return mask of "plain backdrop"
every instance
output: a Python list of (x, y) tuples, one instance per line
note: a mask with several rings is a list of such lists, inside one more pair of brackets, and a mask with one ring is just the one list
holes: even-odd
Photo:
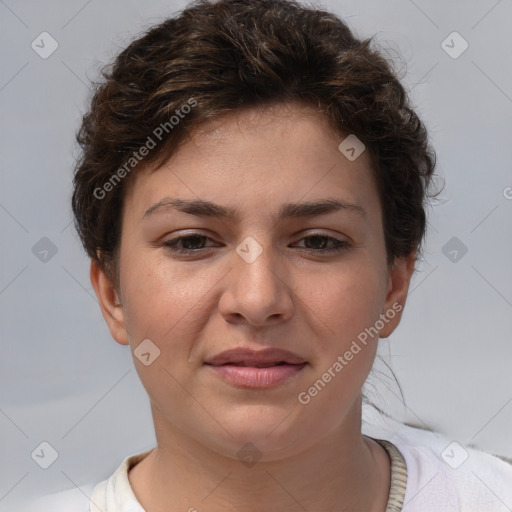
[[(99, 482), (111, 474), (125, 456), (151, 448), (155, 441), (148, 399), (136, 374), (129, 349), (111, 340), (89, 281), (89, 264), (72, 225), (70, 203), (73, 164), (77, 153), (74, 137), (89, 97), (89, 80), (97, 79), (100, 68), (142, 31), (184, 7), (186, 2), (129, 0), (47, 1), (0, 0), (0, 123), (0, 224), (1, 232), (0, 305), (0, 510), (14, 510), (24, 497)], [(373, 36), (400, 71), (413, 105), (428, 128), (438, 159), (438, 172), (446, 184), (439, 203), (430, 211), (425, 258), (414, 277), (401, 325), (390, 338), (380, 341), (380, 359), (366, 389), (373, 401), (397, 418), (440, 431), (453, 440), (512, 457), (512, 157), (512, 69), (510, 57), (512, 46), (512, 3), (504, 1), (393, 0), (331, 0), (320, 4), (343, 17), (359, 38)], [(47, 31), (59, 46), (48, 58), (42, 58), (30, 45)], [(34, 461), (43, 441), (49, 443), (59, 456), (47, 470)], [(403, 388), (405, 403), (385, 361)]]

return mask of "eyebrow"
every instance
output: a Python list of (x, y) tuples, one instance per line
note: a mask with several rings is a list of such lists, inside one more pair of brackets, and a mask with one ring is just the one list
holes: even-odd
[[(238, 222), (240, 221), (240, 213), (238, 209), (234, 209), (219, 205), (206, 200), (187, 200), (169, 197), (165, 197), (148, 208), (141, 219), (143, 220), (157, 213), (168, 213), (174, 211), (181, 212), (198, 216), (215, 217)], [(310, 217), (340, 211), (353, 212), (366, 219), (366, 211), (361, 206), (333, 198), (328, 198), (311, 202), (286, 203), (282, 205), (277, 216), (277, 220), (281, 221), (287, 218), (297, 218)]]

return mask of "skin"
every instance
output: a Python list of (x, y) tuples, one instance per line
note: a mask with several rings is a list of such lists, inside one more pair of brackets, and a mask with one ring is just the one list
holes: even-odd
[[(351, 162), (337, 148), (346, 135), (333, 133), (322, 116), (304, 105), (282, 104), (271, 107), (237, 111), (203, 126), (162, 167), (138, 174), (128, 188), (123, 209), (120, 254), (120, 286), (118, 290), (95, 262), (91, 263), (91, 280), (113, 339), (133, 350), (147, 337), (160, 349), (160, 355), (148, 367), (135, 357), (133, 362), (150, 399), (158, 447), (128, 473), (136, 497), (148, 512), (178, 510), (295, 512), (307, 510), (385, 512), (390, 484), (390, 461), (383, 447), (361, 433), (361, 392), (373, 363), (379, 338), (389, 337), (401, 320), (400, 310), (306, 406), (297, 401), (298, 393), (308, 390), (366, 328), (397, 304), (404, 306), (414, 266), (414, 254), (395, 260), (394, 267), (387, 267), (380, 203), (367, 151)], [(277, 347), (292, 351), (309, 362), (302, 371), (284, 384), (263, 390), (241, 389), (225, 382), (203, 363), (211, 356), (238, 346), (256, 348)], [(145, 210), (165, 196), (206, 200), (239, 210), (241, 222), (172, 211), (151, 215), (141, 221)], [(277, 224), (272, 217), (283, 203), (326, 199), (338, 198), (364, 207), (365, 217), (345, 210), (304, 218), (289, 218)], [(178, 256), (162, 245), (168, 239), (193, 233), (208, 236), (180, 246), (197, 250), (192, 256)], [(250, 235), (264, 251), (250, 264), (237, 254), (236, 248)], [(241, 462), (237, 453), (248, 441), (257, 447), (262, 458), (250, 467)], [(317, 234), (349, 243), (348, 249), (322, 256), (321, 247), (334, 245), (334, 241), (305, 238)]]

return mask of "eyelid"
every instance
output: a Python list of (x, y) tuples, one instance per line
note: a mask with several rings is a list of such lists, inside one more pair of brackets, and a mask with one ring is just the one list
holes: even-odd
[[(182, 232), (171, 238), (164, 241), (162, 245), (178, 255), (198, 255), (208, 250), (212, 249), (212, 246), (196, 249), (179, 249), (174, 248), (180, 243), (180, 240), (195, 237), (212, 241), (218, 243), (209, 236), (196, 230), (191, 232)], [(301, 241), (311, 237), (318, 237), (327, 239), (335, 243), (331, 247), (316, 249), (303, 248), (303, 250), (312, 254), (324, 255), (342, 252), (352, 246), (350, 242), (345, 240), (341, 240), (336, 237), (320, 231), (315, 231), (311, 232), (307, 232), (302, 234), (298, 241)]]
[[(348, 243), (350, 239), (341, 233), (336, 233), (332, 234), (329, 232), (322, 231), (321, 228), (309, 228), (312, 230), (300, 231), (292, 235), (290, 238), (295, 239), (300, 238), (298, 239), (307, 238), (313, 236), (318, 236), (335, 239), (340, 242), (345, 241)], [(179, 231), (168, 239), (164, 240), (165, 242), (177, 239), (190, 237), (193, 236), (205, 237), (215, 241), (214, 236), (210, 232), (199, 230), (191, 227), (190, 230)], [(339, 239), (339, 237), (343, 237), (343, 239)]]

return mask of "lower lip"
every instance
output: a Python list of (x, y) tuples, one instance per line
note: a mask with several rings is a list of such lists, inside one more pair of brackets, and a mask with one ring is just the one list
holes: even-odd
[(306, 363), (294, 365), (290, 364), (261, 368), (230, 365), (221, 365), (219, 366), (209, 365), (219, 376), (231, 384), (237, 386), (248, 388), (266, 388), (274, 386), (284, 382), (296, 375), (303, 369)]

